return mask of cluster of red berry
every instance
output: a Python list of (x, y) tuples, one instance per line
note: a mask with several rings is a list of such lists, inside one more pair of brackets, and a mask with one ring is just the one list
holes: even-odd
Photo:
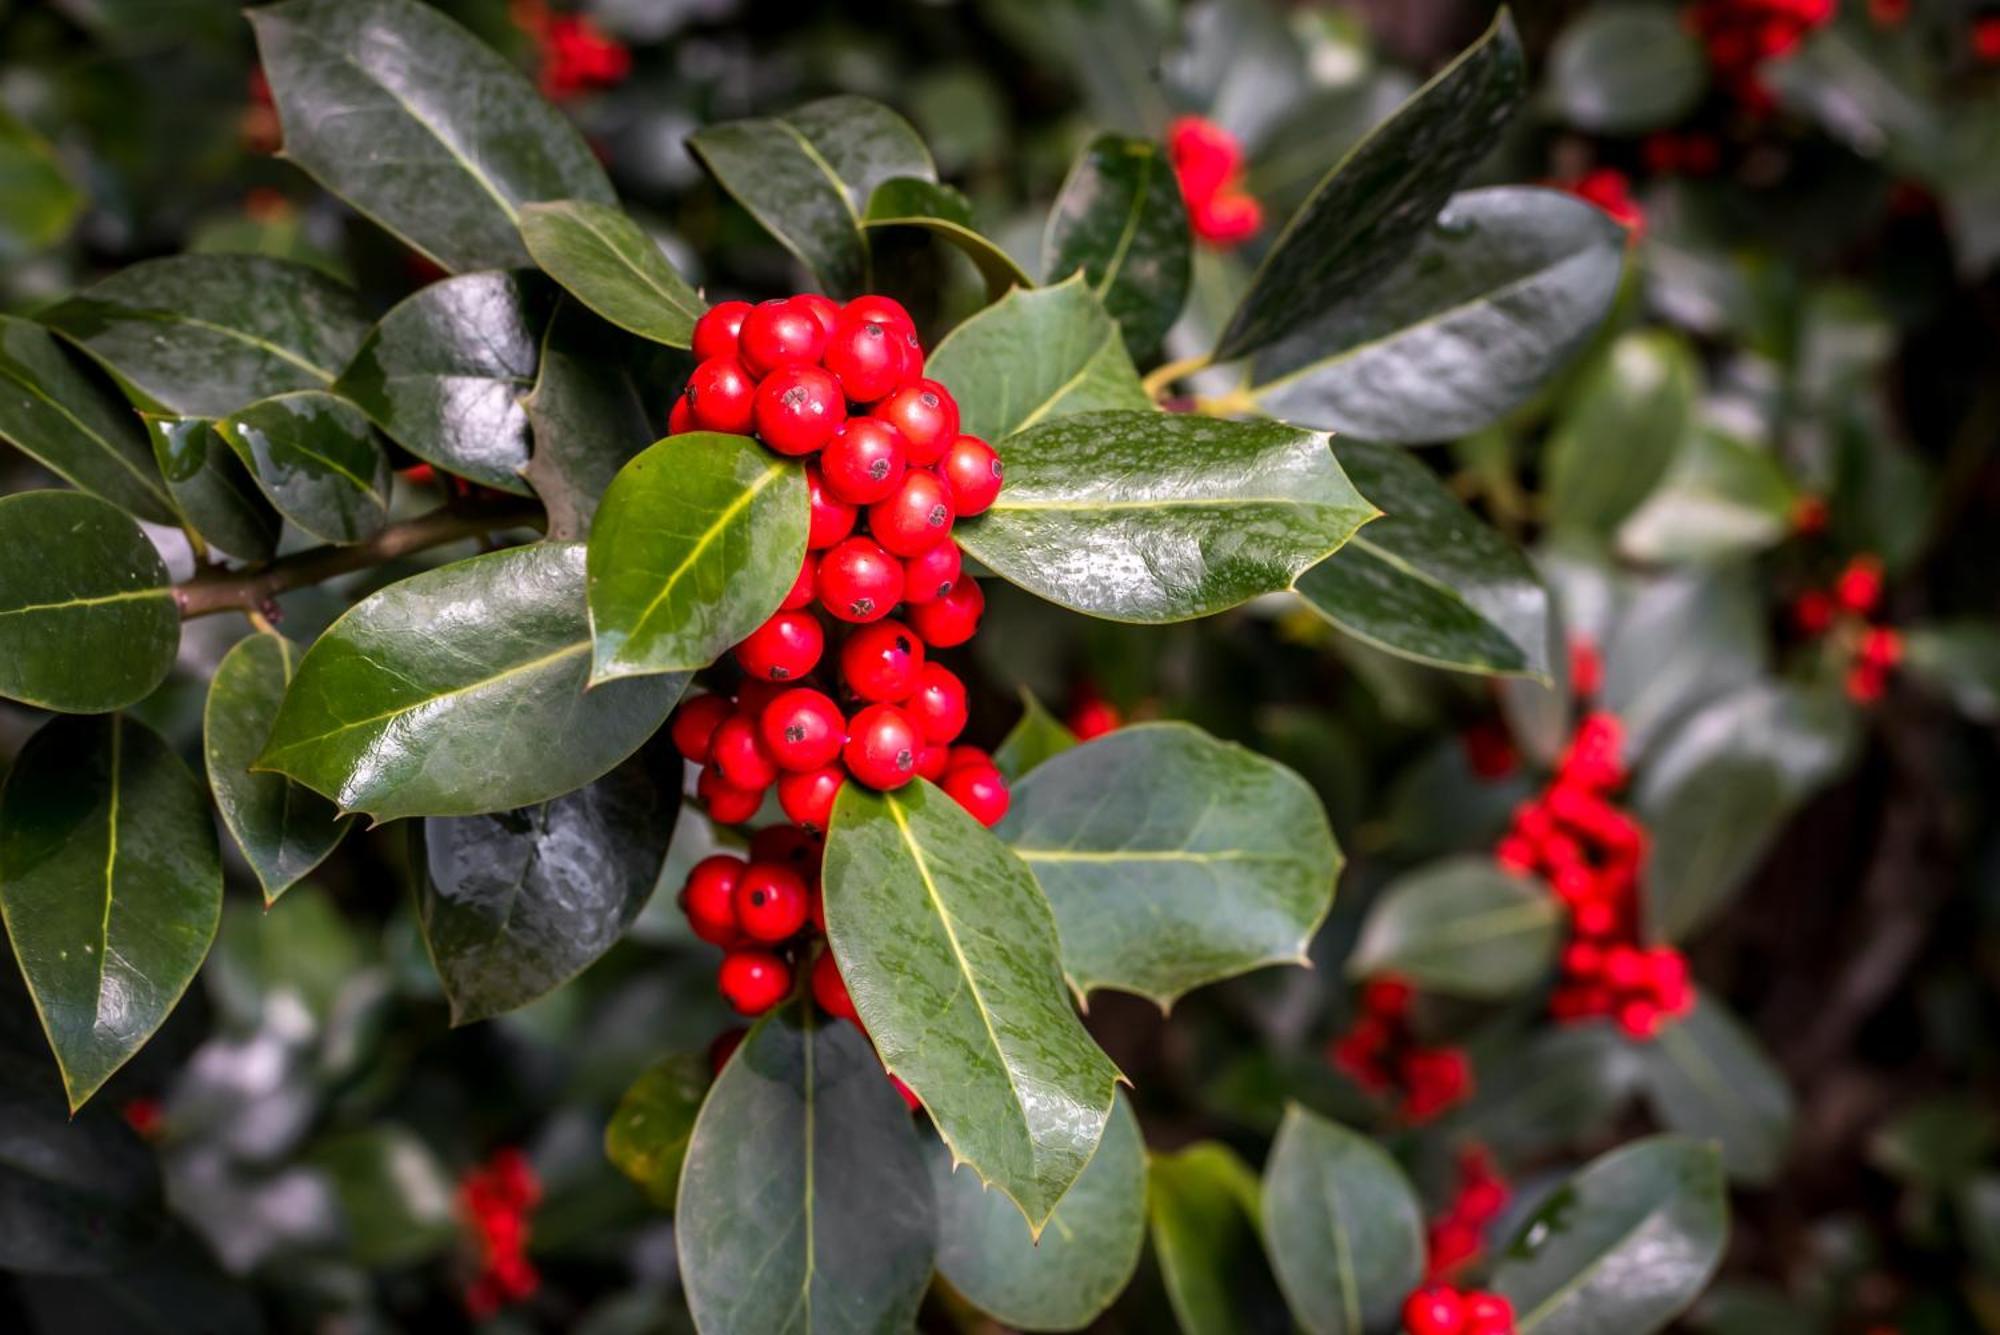
[(1244, 155), (1238, 140), (1229, 131), (1204, 118), (1190, 115), (1176, 119), (1168, 132), (1169, 157), (1190, 216), (1191, 228), (1197, 238), (1220, 250), (1236, 247), (1254, 236), (1263, 226), (1262, 204), (1242, 187)]
[(466, 1310), (476, 1319), (486, 1319), (508, 1304), (524, 1301), (539, 1288), (540, 1276), (526, 1257), (529, 1215), (541, 1198), (540, 1182), (525, 1156), (518, 1149), (502, 1149), (465, 1176), (459, 1187), (458, 1206), (477, 1250), (476, 1272), (465, 1293)]
[(1887, 688), (1889, 674), (1900, 661), (1903, 653), (1902, 637), (1894, 628), (1871, 621), (1880, 606), (1884, 588), (1882, 562), (1874, 554), (1864, 553), (1849, 560), (1828, 589), (1811, 588), (1795, 597), (1790, 613), (1797, 632), (1808, 638), (1823, 637), (1840, 628), (1839, 644), (1852, 651), (1844, 681), (1846, 693), (1854, 702), (1866, 704), (1880, 700)]
[(1612, 167), (1599, 166), (1572, 180), (1559, 184), (1561, 188), (1598, 207), (1631, 233), (1629, 240), (1635, 240), (1644, 233), (1645, 222), (1642, 209), (1632, 194), (1630, 180), (1624, 172)]
[(1407, 1335), (1513, 1335), (1516, 1328), (1512, 1303), (1502, 1295), (1484, 1290), (1460, 1290), (1445, 1284), (1433, 1283), (1419, 1289), (1405, 1301), (1402, 1316)]
[(622, 82), (630, 74), (631, 58), (628, 49), (618, 40), (604, 33), (587, 15), (551, 12), (543, 0), (514, 0), (509, 10), (514, 25), (534, 41), (538, 60), (540, 89), (548, 99), (559, 102)]
[(1361, 1014), (1352, 1027), (1328, 1046), (1328, 1058), (1335, 1067), (1371, 1094), (1397, 1093), (1396, 1114), (1410, 1125), (1428, 1121), (1470, 1095), (1473, 1086), (1470, 1062), (1463, 1050), (1453, 1047), (1426, 1047), (1417, 1042), (1409, 1014), (1415, 996), (1409, 982), (1389, 975), (1368, 980), (1360, 991)]
[(1761, 78), (1761, 67), (1768, 61), (1790, 54), (1809, 32), (1833, 19), (1836, 0), (1697, 0), (1683, 12), (1687, 27), (1701, 42), (1720, 83), (1748, 110), (1760, 114), (1770, 111), (1774, 101)]
[(1485, 1231), (1507, 1206), (1509, 1188), (1494, 1166), (1491, 1156), (1481, 1145), (1467, 1145), (1460, 1150), (1456, 1163), (1457, 1179), (1455, 1194), (1447, 1209), (1428, 1225), (1427, 1274), (1432, 1283), (1443, 1281), (1480, 1256)]

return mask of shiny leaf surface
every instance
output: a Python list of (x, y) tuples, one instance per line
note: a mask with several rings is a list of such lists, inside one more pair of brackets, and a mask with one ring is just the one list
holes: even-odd
[(1508, 873), (1486, 855), (1467, 855), (1417, 869), (1389, 884), (1372, 905), (1347, 968), (1352, 977), (1394, 972), (1426, 990), (1471, 997), (1506, 997), (1524, 990), (1543, 978), (1552, 964), (1563, 913), (1559, 902), (1541, 882)]
[(650, 1201), (664, 1209), (673, 1208), (696, 1119), (711, 1083), (708, 1061), (702, 1054), (683, 1053), (668, 1057), (646, 1070), (622, 1095), (605, 1130), (605, 1153), (615, 1166), (645, 1190)]
[(584, 200), (563, 200), (528, 205), (522, 212), (521, 236), (536, 264), (594, 312), (636, 335), (675, 347), (690, 347), (694, 323), (706, 309), (706, 304), (667, 259), (656, 242), (620, 208)]
[(353, 405), (322, 391), (299, 391), (264, 399), (216, 421), (215, 429), (236, 454), (272, 505), (302, 530), (330, 543), (357, 543), (375, 535), (387, 524), (391, 477), (387, 455), (373, 435), (365, 415)]
[(1192, 273), (1191, 244), (1187, 212), (1170, 163), (1157, 141), (1106, 134), (1093, 139), (1080, 153), (1051, 209), (1043, 240), (1043, 272), (1047, 281), (1060, 281), (1081, 270), (1090, 288), (1120, 327), (1128, 354), (1136, 361), (1152, 357), (1185, 303)]
[(1002, 247), (972, 227), (970, 206), (956, 190), (919, 178), (894, 178), (879, 185), (870, 197), (862, 225), (867, 233), (897, 229), (914, 229), (927, 232), (954, 247), (972, 263), (986, 283), (988, 299), (997, 299), (1013, 287), (1032, 288), (1033, 280)]
[(634, 377), (627, 368), (613, 331), (572, 302), (561, 304), (542, 343), (538, 375), (532, 392), (522, 401), (533, 435), (533, 456), (523, 474), (549, 512), (548, 536), (559, 541), (586, 537), (599, 502), (619, 470), (657, 438)]
[(1234, 1335), (1238, 1332), (1276, 1333), (1292, 1329), (1265, 1257), (1259, 1230), (1261, 1217), (1260, 1190), (1257, 1178), (1225, 1144), (1203, 1141), (1176, 1153), (1150, 1156), (1148, 1164), (1148, 1212), (1153, 1246), (1176, 1321), (1187, 1335)]
[(1617, 532), (1618, 550), (1636, 560), (1651, 563), (1718, 562), (1739, 559), (1775, 545), (1791, 534), (1793, 507), (1799, 494), (1776, 456), (1769, 450), (1715, 430), (1698, 427), (1686, 435), (1659, 485), (1622, 523)]
[(141, 414), (155, 458), (181, 522), (212, 548), (247, 561), (268, 560), (276, 551), (284, 523), (208, 418), (175, 415)]
[(1756, 1038), (1717, 1000), (1702, 992), (1691, 1013), (1664, 1029), (1653, 1042), (1642, 1046), (1642, 1087), (1663, 1129), (1719, 1145), (1725, 1170), (1732, 1179), (1757, 1184), (1770, 1183), (1783, 1165), (1797, 1110), (1784, 1078)]
[(1625, 334), (1609, 347), (1566, 407), (1546, 455), (1548, 503), (1553, 524), (1608, 535), (1645, 500), (1666, 474), (1692, 422), (1698, 381), (1691, 351), (1677, 335), (1660, 329)]
[(47, 330), (32, 322), (0, 315), (0, 439), (4, 439), (68, 481), (144, 519), (165, 524), (174, 520), (173, 507), (127, 404), (86, 377)]

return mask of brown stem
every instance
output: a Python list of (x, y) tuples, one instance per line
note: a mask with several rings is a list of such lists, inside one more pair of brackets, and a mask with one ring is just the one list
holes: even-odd
[(358, 544), (322, 546), (286, 556), (260, 568), (241, 572), (202, 571), (173, 590), (184, 620), (229, 611), (253, 612), (266, 608), (279, 594), (376, 566), (411, 553), (503, 529), (541, 526), (545, 521), (540, 507), (529, 501), (510, 498), (504, 501), (474, 506), (445, 507), (410, 520), (388, 526), (372, 538)]

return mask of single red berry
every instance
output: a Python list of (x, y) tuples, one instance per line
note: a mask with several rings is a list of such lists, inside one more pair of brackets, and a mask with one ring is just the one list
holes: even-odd
[(785, 365), (817, 363), (824, 348), (827, 336), (813, 311), (790, 300), (780, 299), (760, 303), (745, 316), (739, 334), (741, 360), (751, 373), (761, 379)]
[(747, 1035), (747, 1029), (739, 1026), (727, 1029), (718, 1034), (708, 1047), (708, 1058), (712, 1075), (718, 1075)]
[(1002, 488), (1003, 466), (998, 454), (984, 441), (972, 435), (960, 434), (950, 445), (938, 469), (950, 487), (957, 516), (966, 517), (982, 513), (990, 507)]
[(705, 942), (726, 947), (732, 944), (739, 934), (734, 905), (735, 890), (746, 864), (742, 858), (727, 854), (716, 854), (701, 860), (690, 871), (682, 889), (679, 902), (696, 936)]
[(876, 294), (865, 294), (848, 301), (841, 310), (842, 316), (849, 320), (870, 320), (887, 325), (898, 325), (914, 333), (915, 324), (907, 309), (893, 298)]
[(670, 412), (668, 422), (668, 435), (672, 436), (686, 433), (695, 429), (692, 406), (684, 393), (675, 397)]
[(828, 488), (836, 497), (851, 504), (864, 505), (882, 500), (894, 491), (904, 476), (906, 448), (899, 430), (873, 416), (848, 419), (826, 443), (819, 463)]
[(893, 394), (875, 407), (874, 415), (895, 425), (905, 438), (907, 445), (907, 461), (911, 467), (927, 467), (941, 459), (959, 433), (959, 411), (955, 401), (946, 389), (935, 380), (918, 380)]
[(946, 773), (967, 767), (996, 768), (991, 754), (983, 748), (969, 745), (959, 745), (948, 748), (946, 767)]
[(931, 648), (949, 648), (963, 644), (973, 637), (984, 609), (984, 596), (976, 580), (969, 576), (961, 576), (948, 593), (930, 602), (912, 606), (907, 614), (911, 625)]
[(1263, 211), (1259, 200), (1240, 189), (1224, 189), (1205, 199), (1195, 202), (1189, 210), (1191, 228), (1197, 237), (1217, 248), (1226, 249), (1239, 245), (1254, 236), (1263, 226)]
[(1466, 1313), (1464, 1302), (1457, 1291), (1445, 1285), (1430, 1285), (1415, 1292), (1405, 1301), (1402, 1317), (1408, 1335), (1461, 1335)]
[(823, 332), (830, 337), (838, 325), (842, 311), (840, 304), (821, 294), (808, 293), (794, 296), (790, 299), (793, 304), (809, 311), (819, 323)]
[(949, 770), (941, 785), (946, 793), (983, 825), (989, 828), (999, 823), (1006, 815), (1010, 804), (1010, 793), (1004, 777), (997, 768), (966, 765)]
[(780, 606), (781, 611), (794, 611), (806, 607), (813, 601), (816, 584), (816, 560), (808, 551), (793, 585)]
[(1486, 1291), (1473, 1291), (1465, 1295), (1465, 1322), (1462, 1335), (1515, 1335), (1515, 1314), (1511, 1302), (1502, 1295)]
[(916, 555), (948, 539), (955, 516), (948, 488), (942, 480), (929, 471), (907, 471), (892, 494), (868, 507), (868, 520), (871, 533), (881, 545), (896, 555), (907, 557)]
[(1363, 986), (1360, 999), (1363, 1009), (1370, 1014), (1382, 1019), (1399, 1019), (1407, 1013), (1414, 998), (1414, 990), (1407, 980), (1391, 976), (1372, 978)]
[(774, 943), (788, 939), (804, 927), (809, 912), (806, 880), (789, 867), (773, 863), (751, 862), (741, 874), (735, 888), (733, 900), (737, 923), (747, 937), (761, 942)]
[(734, 712), (731, 702), (721, 695), (711, 693), (692, 697), (682, 702), (674, 713), (669, 734), (675, 746), (685, 760), (698, 764), (707, 763), (713, 732)]
[(735, 656), (742, 669), (753, 677), (776, 682), (794, 681), (808, 675), (818, 663), (824, 648), (824, 631), (818, 618), (808, 610), (788, 611), (780, 610), (736, 646)]
[(1204, 200), (1216, 193), (1242, 167), (1243, 153), (1237, 138), (1224, 128), (1202, 117), (1186, 115), (1176, 119), (1169, 128), (1167, 139), (1169, 158), (1184, 195), (1188, 200)]
[(692, 350), (698, 362), (720, 357), (738, 357), (740, 332), (745, 319), (753, 309), (749, 302), (729, 299), (712, 307), (697, 320), (693, 329)]
[(761, 792), (777, 779), (778, 765), (765, 746), (750, 716), (739, 713), (726, 720), (717, 728), (711, 743), (711, 764), (727, 782), (740, 789)]
[(829, 827), (832, 810), (840, 789), (847, 777), (846, 771), (836, 763), (808, 771), (787, 773), (778, 780), (777, 789), (780, 805), (789, 819), (811, 830), (823, 832)]
[(814, 997), (823, 1010), (836, 1017), (858, 1022), (858, 1014), (830, 950), (821, 952), (814, 962), (811, 973), (811, 985)]
[(840, 650), (841, 677), (847, 688), (863, 700), (876, 703), (895, 703), (904, 700), (917, 688), (924, 665), (924, 644), (907, 625), (895, 620), (880, 620), (850, 634)]
[(1079, 741), (1088, 741), (1116, 730), (1123, 722), (1123, 716), (1116, 706), (1105, 700), (1092, 696), (1079, 702), (1066, 718), (1066, 724)]
[(904, 353), (899, 329), (875, 320), (845, 316), (830, 336), (824, 354), (824, 367), (836, 376), (849, 400), (861, 404), (873, 403), (894, 392), (903, 382)]
[(747, 434), (751, 430), (756, 383), (742, 365), (733, 358), (720, 357), (699, 364), (690, 376), (683, 396), (689, 404), (694, 425), (697, 429), (734, 434)]
[(733, 950), (724, 957), (718, 977), (719, 989), (727, 1001), (740, 1013), (751, 1016), (762, 1014), (782, 1002), (793, 988), (792, 969), (779, 957), (765, 950)]
[(885, 790), (901, 787), (915, 777), (917, 755), (923, 743), (915, 724), (895, 705), (875, 704), (862, 709), (852, 719), (849, 739), (843, 753), (846, 765), (853, 778), (873, 788)]
[(758, 385), (754, 401), (754, 421), (758, 437), (773, 450), (792, 457), (810, 454), (822, 448), (846, 417), (846, 407), (839, 384), (829, 372), (812, 365), (787, 365), (776, 369)]
[(760, 717), (760, 734), (766, 750), (783, 770), (795, 772), (813, 771), (836, 760), (846, 739), (847, 722), (834, 701), (821, 691), (804, 687), (787, 690), (767, 704)]
[(763, 791), (740, 788), (728, 782), (712, 763), (703, 769), (697, 783), (697, 795), (704, 804), (711, 819), (722, 825), (742, 824), (755, 816), (763, 801)]
[(959, 579), (962, 567), (962, 554), (954, 541), (944, 541), (904, 560), (905, 582), (904, 600), (912, 605), (932, 602), (948, 593)]
[(809, 464), (806, 468), (810, 509), (808, 550), (816, 551), (831, 547), (845, 538), (852, 532), (858, 518), (858, 508), (836, 499), (826, 487), (818, 466)]
[(926, 744), (919, 753), (917, 763), (917, 775), (934, 783), (941, 782), (948, 771), (951, 749), (947, 746), (935, 744)]
[(938, 663), (926, 663), (920, 669), (914, 689), (904, 707), (917, 724), (925, 742), (936, 745), (948, 745), (962, 732), (968, 720), (969, 712), (966, 688), (956, 674)]
[(1880, 559), (1868, 553), (1853, 558), (1839, 576), (1834, 587), (1834, 597), (1845, 609), (1864, 616), (1871, 612), (1880, 600), (1883, 589), (1883, 573)]
[(818, 596), (823, 607), (842, 621), (861, 623), (882, 619), (900, 601), (903, 591), (902, 565), (871, 538), (853, 537), (836, 544), (821, 558), (817, 572)]

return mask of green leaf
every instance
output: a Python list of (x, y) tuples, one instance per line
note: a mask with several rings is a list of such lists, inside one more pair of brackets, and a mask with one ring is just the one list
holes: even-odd
[(284, 522), (254, 483), (244, 465), (214, 429), (213, 420), (204, 417), (141, 413), (156, 462), (184, 526), (212, 548), (247, 561), (265, 561), (275, 554)]
[(1511, 17), (1504, 9), (1481, 39), (1442, 70), (1342, 159), (1288, 222), (1263, 259), (1243, 299), (1218, 341), (1213, 358), (1225, 362), (1255, 351), (1298, 331), (1335, 302), (1353, 300), (1390, 273), (1417, 244), (1462, 177), (1491, 150), (1526, 89), (1526, 61)]
[(1077, 745), (1078, 739), (1065, 725), (1050, 715), (1035, 696), (1024, 687), (1021, 692), (1024, 713), (993, 753), (994, 762), (1011, 784), (1017, 783), (1022, 777), (1045, 761)]
[(1259, 1239), (1260, 1189), (1257, 1179), (1229, 1147), (1213, 1141), (1198, 1143), (1176, 1153), (1150, 1155), (1148, 1162), (1148, 1210), (1154, 1249), (1175, 1318), (1185, 1335), (1233, 1335), (1237, 1332), (1290, 1330)]
[(1369, 1138), (1293, 1105), (1288, 1107), (1264, 1170), (1262, 1219), (1274, 1269), (1296, 1319), (1311, 1335), (1355, 1335), (1386, 1328), (1423, 1275), (1425, 1238), (1418, 1200), (1395, 1161)]
[(222, 660), (211, 683), (204, 711), (204, 753), (210, 787), (225, 827), (258, 879), (267, 906), (316, 868), (339, 843), (350, 825), (325, 799), (278, 774), (251, 772), (291, 681), (300, 650), (283, 636), (257, 633), (239, 642)]
[(1479, 1080), (1463, 1120), (1502, 1159), (1540, 1157), (1606, 1134), (1626, 1105), (1639, 1074), (1636, 1046), (1623, 1040), (1610, 1026), (1546, 1028), (1525, 1037), (1513, 1032), (1495, 1035), (1496, 1049), (1472, 1053)]
[(963, 549), (1001, 577), (1064, 607), (1113, 620), (1147, 623), (1179, 621), (1212, 614), (1289, 586), (1303, 572), (1326, 558), (1377, 513), (1348, 480), (1321, 434), (1272, 422), (1230, 420), (1144, 411), (1093, 411), (1059, 418), (1005, 440), (1006, 485), (989, 511), (959, 525)]
[(1152, 410), (1118, 328), (1080, 274), (1048, 288), (1016, 290), (958, 326), (938, 345), (926, 363), (928, 374), (951, 389), (960, 406), (962, 430), (995, 442), (1047, 420), (1100, 409)]
[(1018, 782), (1007, 819), (997, 831), (1034, 873), (1056, 917), (1065, 974), (1080, 996), (1100, 987), (1133, 992), (1165, 1008), (1193, 988), (1273, 963), (1304, 963), (1306, 946), (1329, 910), (1342, 859), (1317, 796), (1295, 772), (1185, 724), (1158, 723), (1125, 727), (1049, 759)]
[(631, 676), (696, 670), (714, 661), (774, 613), (796, 579), (805, 554), (809, 512), (804, 472), (795, 462), (776, 455), (748, 437), (695, 431), (658, 442), (625, 465), (605, 494), (589, 543), (589, 609), (594, 642), (592, 684)]
[(1944, 693), (1958, 709), (1977, 721), (1990, 722), (2000, 718), (2000, 631), (1985, 621), (1969, 620), (1914, 624), (1904, 631), (1904, 666), (1915, 677)]
[(874, 793), (853, 782), (843, 787), (833, 814), (823, 872), (827, 933), (850, 993), (883, 1062), (921, 1098), (954, 1156), (1019, 1206), (1036, 1236), (1099, 1146), (1119, 1073), (1077, 1020), (1065, 992), (1055, 923), (1033, 877), (1019, 859), (940, 790), (919, 779), (892, 793)]
[(19, 260), (54, 245), (67, 235), (86, 205), (86, 198), (66, 173), (50, 144), (12, 115), (0, 110), (0, 259)]
[(110, 504), (86, 494), (57, 491), (31, 491), (0, 498), (0, 696), (42, 708), (71, 713), (101, 713), (126, 707), (150, 695), (173, 667), (179, 642), (180, 617), (165, 565), (135, 522)]
[(703, 300), (669, 262), (654, 239), (618, 207), (581, 200), (560, 200), (527, 205), (522, 211), (521, 237), (537, 265), (598, 315), (641, 337), (679, 348), (690, 348), (694, 324), (707, 307)]
[(76, 486), (154, 523), (174, 523), (174, 510), (126, 404), (86, 377), (42, 326), (0, 314), (0, 436)]
[(1871, 1164), (1905, 1184), (1929, 1190), (1949, 1190), (1980, 1173), (2000, 1144), (2000, 1116), (1976, 1094), (1962, 1092), (1933, 1095), (1902, 1111), (1870, 1136), (1867, 1155)]
[(537, 806), (480, 816), (434, 817), (422, 822), (417, 849), (423, 870), (418, 903), (422, 930), (457, 1025), (484, 1019), (532, 1002), (574, 977), (618, 942), (651, 896), (665, 859), (678, 805), (678, 765), (671, 780), (664, 779), (642, 753), (590, 785)]
[(863, 210), (876, 187), (896, 176), (935, 180), (936, 170), (924, 143), (907, 121), (879, 103), (853, 96), (835, 96), (806, 104), (775, 118), (738, 120), (708, 127), (690, 135), (687, 144), (709, 173), (772, 235), (813, 272), (825, 290), (838, 296), (857, 295), (872, 286), (871, 260), (863, 228)]
[(1741, 567), (1708, 571), (1676, 572), (1646, 581), (1617, 609), (1615, 621), (1599, 640), (1604, 662), (1603, 706), (1619, 716), (1625, 727), (1628, 756), (1641, 756), (1660, 740), (1667, 728), (1699, 707), (1751, 684), (1765, 668), (1770, 652), (1762, 590)]
[(1047, 281), (1057, 282), (1081, 270), (1088, 285), (1120, 327), (1128, 354), (1136, 361), (1152, 357), (1185, 304), (1191, 280), (1192, 256), (1188, 218), (1177, 180), (1158, 142), (1106, 133), (1093, 139), (1080, 153), (1052, 207), (1043, 238), (1043, 271)]
[(257, 766), (289, 776), (334, 800), (342, 810), (368, 812), (377, 822), (409, 816), (475, 815), (533, 805), (572, 791), (611, 771), (659, 727), (686, 685), (685, 675), (609, 685), (585, 693), (591, 645), (584, 602), (584, 546), (545, 543), (479, 556), (413, 576), (370, 595), (333, 624), (302, 659)]
[(1775, 545), (1792, 533), (1791, 513), (1799, 492), (1772, 451), (1703, 425), (1688, 433), (1659, 485), (1621, 524), (1616, 534), (1619, 551), (1637, 561), (1662, 564), (1734, 561)]
[(1401, 449), (1343, 438), (1333, 444), (1335, 458), (1362, 495), (1387, 513), (1364, 527), (1330, 557), (1303, 573), (1294, 586), (1307, 605), (1341, 630), (1383, 650), (1424, 663), (1468, 672), (1549, 675), (1549, 599), (1540, 579), (1519, 549), (1468, 511), (1422, 462)]
[(1032, 279), (1002, 247), (972, 227), (970, 206), (957, 191), (922, 178), (895, 178), (881, 183), (871, 194), (862, 224), (866, 233), (901, 228), (927, 231), (955, 247), (970, 260), (985, 282), (989, 300), (997, 299), (1013, 287), (1032, 288)]
[(852, 1026), (818, 1017), (809, 1002), (789, 1007), (758, 1024), (723, 1069), (701, 1110), (685, 1153), (675, 1219), (682, 1279), (696, 1327), (713, 1335), (808, 1335), (911, 1329), (932, 1272), (936, 1205), (912, 1122), (864, 1039)]
[(1489, 1285), (1514, 1303), (1519, 1335), (1596, 1335), (1607, 1330), (1642, 1335), (1662, 1329), (1694, 1301), (1717, 1269), (1728, 1228), (1720, 1151), (1679, 1137), (1659, 1136), (1634, 1142), (1598, 1158), (1552, 1192), (1522, 1225), (1516, 1238), (1499, 1258)]
[(554, 310), (553, 289), (533, 275), (482, 271), (427, 285), (392, 308), (371, 330), (335, 390), (363, 410), (376, 425), (409, 452), (439, 468), (478, 483), (520, 495), (531, 494), (521, 475), (530, 458), (530, 426), (521, 398), (535, 383), (541, 342)]
[(1667, 472), (1693, 422), (1698, 380), (1693, 354), (1683, 339), (1669, 330), (1649, 329), (1625, 334), (1609, 346), (1582, 381), (1573, 399), (1566, 406), (1544, 456), (1550, 522), (1559, 527), (1608, 535), (1650, 495)]
[(387, 455), (373, 435), (366, 416), (356, 406), (322, 391), (296, 391), (261, 400), (214, 422), (215, 429), (236, 454), (270, 502), (300, 529), (329, 543), (350, 544), (367, 540), (387, 525), (392, 476)]
[(1769, 1184), (1781, 1170), (1797, 1112), (1790, 1090), (1757, 1039), (1718, 1001), (1702, 992), (1690, 1014), (1666, 1027), (1653, 1042), (1642, 1045), (1641, 1085), (1662, 1128), (1717, 1145), (1730, 1178), (1754, 1184)]
[(711, 1083), (708, 1060), (702, 1054), (684, 1053), (669, 1056), (648, 1069), (624, 1092), (605, 1129), (605, 1154), (617, 1168), (645, 1190), (650, 1201), (664, 1209), (673, 1208), (697, 1116)]
[(1379, 285), (1332, 305), (1295, 332), (1260, 352), (1252, 363), (1250, 393), (1262, 412), (1285, 420), (1376, 441), (1421, 442), (1455, 438), (1484, 428), (1524, 402), (1579, 351), (1611, 308), (1623, 267), (1626, 233), (1600, 209), (1565, 193), (1530, 187), (1496, 187), (1453, 195), (1407, 257)]
[(80, 1108), (164, 1023), (206, 957), (219, 922), (223, 885), (220, 856), (206, 798), (197, 781), (159, 736), (141, 724), (114, 716), (52, 719), (23, 746), (0, 794), (0, 909), (17, 959), (59, 1064), (70, 1108)]
[(1545, 976), (1553, 960), (1562, 913), (1558, 900), (1540, 883), (1509, 873), (1485, 855), (1465, 855), (1433, 864), (1395, 879), (1372, 903), (1347, 969), (1352, 977), (1388, 972), (1403, 976), (1425, 990), (1478, 998), (1505, 998), (1529, 988)]
[(1563, 29), (1550, 54), (1549, 78), (1552, 100), (1572, 126), (1588, 132), (1615, 136), (1639, 134), (1676, 125), (1699, 102), (1707, 87), (1706, 55), (1677, 12), (1640, 6), (1612, 6), (1585, 11)]
[(354, 295), (311, 267), (266, 257), (233, 254), (192, 254), (146, 261), (123, 268), (39, 317), (80, 345), (113, 374), (142, 408), (217, 419), (273, 394), (330, 388), (365, 337), (367, 322)]
[(454, 1207), (452, 1184), (434, 1152), (410, 1129), (391, 1123), (336, 1134), (314, 1144), (303, 1156), (306, 1166), (325, 1175), (340, 1206), (348, 1259), (370, 1269), (408, 1266), (447, 1250), (461, 1228)]
[(526, 267), (531, 261), (518, 233), (521, 206), (527, 201), (569, 198), (611, 204), (616, 198), (601, 166), (573, 124), (539, 97), (520, 71), (437, 9), (413, 0), (290, 0), (248, 14), (285, 134), (284, 155), (345, 201), (450, 271)]
[(1029, 1234), (1018, 1211), (999, 1193), (987, 1191), (972, 1172), (954, 1172), (949, 1152), (940, 1143), (929, 1159), (939, 1204), (937, 1269), (972, 1305), (1010, 1328), (1029, 1331), (1081, 1330), (1097, 1318), (1124, 1289), (1138, 1263), (1146, 1226), (1146, 1154), (1138, 1123), (1125, 1099), (1118, 1099), (1099, 1148), (1071, 1190), (1063, 1196), (1039, 1242)]
[(599, 501), (621, 468), (657, 438), (638, 387), (613, 331), (574, 302), (561, 303), (541, 345), (539, 372), (532, 392), (522, 401), (533, 433), (533, 457), (523, 473), (549, 512), (548, 537), (561, 541), (587, 536)]

